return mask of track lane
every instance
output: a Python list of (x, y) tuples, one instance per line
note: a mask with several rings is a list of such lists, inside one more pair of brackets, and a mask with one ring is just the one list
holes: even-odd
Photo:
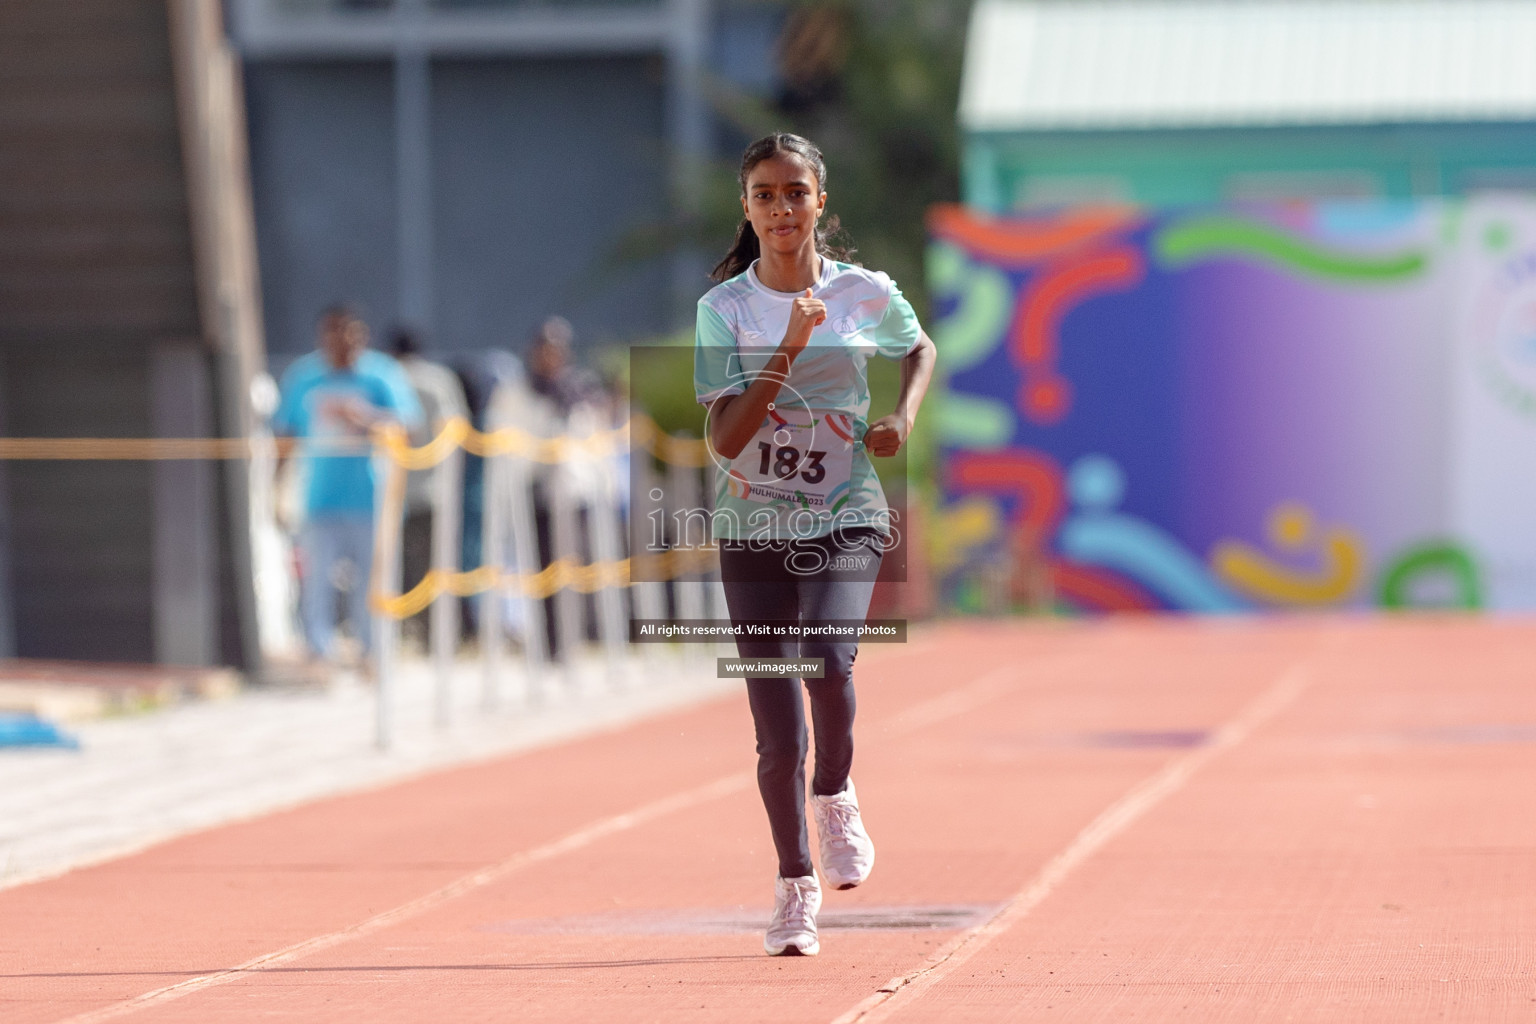
[[(225, 980), (278, 956), (284, 964), (319, 936), (342, 935), (386, 908), (413, 901), (486, 864), (486, 854), (533, 848), (560, 851), (561, 827), (586, 835), (592, 812), (610, 810), (610, 824), (627, 824), (637, 802), (670, 785), (737, 765), (721, 792), (741, 788), (751, 762), (750, 727), (736, 701), (725, 702), (571, 744), (335, 800), (177, 840), (134, 857), (0, 894), (0, 920), (17, 923), (0, 929), (7, 967), (0, 1006), (10, 1005), (6, 1020), (19, 1022), (68, 1019), (56, 1009), (73, 1003), (87, 1014), (135, 1015), (164, 996), (142, 1003), (148, 978), (181, 995), (206, 987), (205, 974)], [(90, 948), (89, 969), (80, 969), (79, 946)], [(920, 641), (915, 664), (926, 660)]]
[(1530, 622), (1419, 618), (1335, 624), (1332, 642), (1313, 660), (1314, 685), (1246, 743), (1231, 750), (1090, 860), (1046, 901), (929, 990), (891, 1001), (890, 1021), (1069, 1021), (1095, 1024), (1133, 1020), (1227, 1021), (1282, 1020), (1313, 1024), (1397, 1024), (1433, 1021), (1528, 1021), (1536, 1018), (1536, 951), (1530, 943), (1536, 907), (1536, 793), (1528, 783), (1536, 764), (1536, 693), (1530, 686)]
[(894, 978), (834, 1020), (831, 1024), (875, 1024), (903, 1011), (906, 1003), (939, 985), (1034, 911), (1099, 851), (1188, 784), (1209, 761), (1241, 743), (1297, 698), (1310, 681), (1305, 667), (1299, 665), (1288, 670), (1234, 718), (1216, 729), (1209, 739), (1140, 782), (1102, 812), (1023, 887), (1000, 906), (995, 913), (948, 941), (922, 966)]
[[(1119, 1019), (1108, 1007), (1168, 1010), (1194, 983), (1179, 973), (1181, 941), (1202, 965), (1230, 950), (1201, 946), (1160, 890), (1198, 904), (1208, 875), (1235, 892), (1247, 876), (1208, 852), (1245, 844), (1251, 864), (1265, 865), (1262, 849), (1286, 851), (1262, 812), (1236, 813), (1244, 794), (1260, 793), (1291, 815), (1322, 788), (1308, 765), (1338, 766), (1337, 751), (1412, 746), (1394, 769), (1426, 783), (1425, 753), (1402, 736), (1519, 725), (1524, 706), (1486, 688), (1434, 684), (1447, 670), (1490, 659), (1494, 691), (1504, 691), (1535, 629), (1454, 625), (1398, 631), (1396, 623), (1317, 621), (1197, 623), (1154, 620), (1014, 630), (967, 626), (941, 630), (932, 649), (861, 660), (859, 786), (882, 857), (868, 886), (828, 896), (827, 915), (947, 909), (992, 914), (1130, 789), (1192, 756), (1191, 739), (1217, 732), (1299, 658), (1320, 658), (1321, 684), (1252, 739), (1215, 760), (1081, 861), (1051, 895), (938, 983), (891, 1001), (893, 1019), (1054, 1019), (1060, 989), (1032, 972), (1036, 957), (1069, 974), (1078, 1020)], [(755, 792), (746, 786), (603, 835), (291, 960), (125, 1015), (128, 1020), (637, 1020), (826, 1021), (896, 977), (910, 974), (977, 919), (931, 928), (828, 928), (821, 958), (785, 962), (760, 955), (772, 864)], [(28, 945), (21, 970), (6, 939), (0, 1017), (39, 1023), (114, 1004), (223, 962), (257, 923), (266, 950), (345, 929), (523, 851), (670, 793), (751, 769), (746, 709), (728, 702), (459, 775), (449, 772), (357, 800), (333, 801), (131, 858), (84, 888), (46, 888), (90, 876), (90, 871), (34, 886), (33, 914), (50, 906), (75, 923)], [(1478, 802), (1456, 817), (1450, 801), (1438, 813), (1489, 840), (1500, 874), (1459, 921), (1495, 914), (1493, 896), (1517, 896), (1519, 838)], [(1345, 832), (1339, 846), (1310, 851), (1325, 886), (1347, 887), (1381, 851), (1360, 847), (1367, 833)], [(173, 904), (175, 887), (207, 877), (229, 900), (220, 917), (111, 895), (128, 881)], [(1224, 969), (1223, 981), (1305, 1009), (1311, 996), (1294, 972)], [(1446, 761), (1462, 783), (1509, 777), (1526, 760), (1506, 750), (1507, 760)], [(1097, 929), (1107, 936), (1125, 985), (1070, 952)], [(1405, 689), (1385, 677), (1383, 650), (1406, 644), (1418, 683)], [(95, 905), (152, 908), (134, 928), (115, 931), (86, 911)], [(1509, 957), (1477, 954), (1490, 985), (1513, 992)], [(1265, 777), (1279, 743), (1303, 768), (1279, 788)], [(1113, 927), (1123, 916), (1170, 930), (1167, 943)], [(1278, 911), (1259, 892), (1240, 906), (1263, 929)], [(92, 940), (133, 932), (143, 946), (94, 953)], [(1320, 921), (1339, 908), (1325, 892), (1302, 901)], [(21, 908), (0, 894), (0, 937)], [(1335, 676), (1377, 680), (1364, 688), (1337, 685)], [(245, 902), (278, 904), (266, 915)], [(1310, 893), (1301, 883), (1273, 892)]]

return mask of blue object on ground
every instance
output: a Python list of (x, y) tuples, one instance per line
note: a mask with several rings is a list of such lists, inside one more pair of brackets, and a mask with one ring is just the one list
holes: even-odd
[(29, 713), (0, 712), (0, 748), (15, 746), (46, 746), (78, 749), (80, 743), (73, 737), (60, 731), (55, 725)]

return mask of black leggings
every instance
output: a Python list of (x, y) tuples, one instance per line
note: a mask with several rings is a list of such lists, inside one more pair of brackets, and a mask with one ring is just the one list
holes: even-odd
[[(808, 625), (833, 620), (865, 620), (883, 548), (883, 536), (871, 530), (843, 531), (839, 537), (778, 543), (763, 551), (725, 540), (720, 543), (721, 573), (732, 623), (770, 620)], [(805, 819), (807, 735), (799, 678), (747, 678), (746, 685), (756, 733), (759, 789), (767, 812), (782, 877), (799, 877), (813, 873)], [(816, 758), (811, 790), (823, 796), (844, 790), (853, 758), (852, 729), (856, 703), (851, 673), (858, 649), (857, 640), (812, 639), (764, 639), (738, 636), (737, 649), (742, 658), (824, 658), (824, 677), (803, 681), (811, 702)]]

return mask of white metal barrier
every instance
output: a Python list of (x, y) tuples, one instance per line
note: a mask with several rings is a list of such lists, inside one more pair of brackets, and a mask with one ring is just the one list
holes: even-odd
[[(459, 633), (455, 604), (463, 591), (477, 594), (482, 707), (488, 711), (506, 703), (507, 643), (515, 638), (523, 650), (523, 702), (533, 705), (553, 696), (577, 652), (586, 649), (590, 624), (606, 661), (610, 686), (623, 686), (628, 666), (628, 617), (665, 618), (670, 607), (682, 618), (725, 617), (724, 597), (718, 581), (697, 572), (682, 573), (669, 582), (629, 582), (627, 515), (648, 514), (660, 504), (667, 522), (673, 509), (702, 507), (712, 467), (673, 463), (666, 466), (666, 486), (659, 488), (649, 449), (630, 452), (624, 444), (596, 444), (615, 431), (592, 410), (579, 409), (563, 422), (524, 388), (503, 386), (492, 399), (487, 412), (486, 436), (505, 434), (567, 442), (559, 459), (538, 458), (524, 446), (508, 445), (483, 456), (481, 567), (459, 566), (460, 529), (463, 513), (464, 448), (456, 445), (425, 472), (432, 472), (432, 566), (439, 579), (471, 582), (437, 588), (430, 601), (435, 725), (450, 726)], [(397, 496), (403, 489), (405, 468), (385, 450), (376, 455), (382, 487), (376, 565), (378, 593), (396, 600), (401, 593), (401, 532)], [(377, 744), (384, 749), (393, 744), (401, 617), (373, 601), (377, 662)], [(554, 569), (578, 566), (600, 581), (597, 586), (550, 585)], [(541, 557), (540, 512), (546, 521), (547, 558)], [(634, 459), (635, 488), (628, 477), (626, 456)], [(553, 653), (547, 640), (552, 632), (558, 642)], [(553, 607), (553, 630), (545, 612)], [(634, 507), (623, 500), (633, 490)]]

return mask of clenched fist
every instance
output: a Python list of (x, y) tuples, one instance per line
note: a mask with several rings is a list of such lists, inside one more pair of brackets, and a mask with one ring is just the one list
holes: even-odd
[(862, 440), (871, 455), (881, 457), (888, 457), (896, 455), (908, 436), (909, 427), (904, 417), (894, 413), (876, 420), (866, 431)]
[(788, 325), (781, 349), (791, 354), (797, 354), (807, 346), (812, 330), (827, 320), (827, 312), (825, 303), (812, 297), (812, 288), (807, 288), (802, 296), (797, 296), (792, 303)]

